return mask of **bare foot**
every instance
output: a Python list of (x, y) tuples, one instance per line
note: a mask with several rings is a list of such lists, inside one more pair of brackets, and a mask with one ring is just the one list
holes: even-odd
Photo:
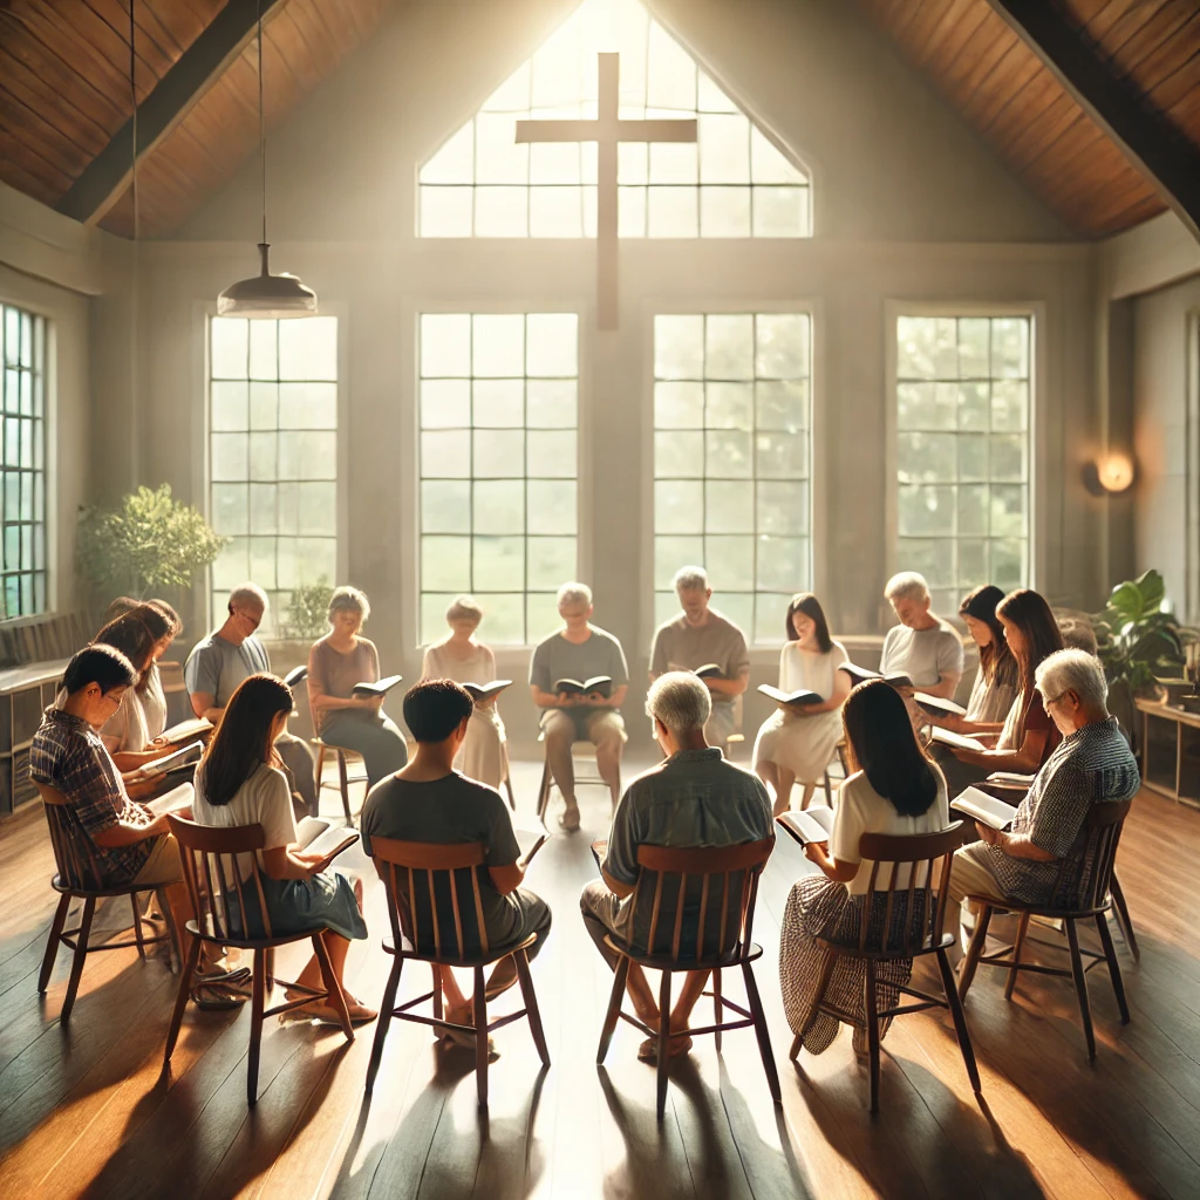
[(562, 829), (566, 832), (573, 832), (579, 829), (581, 824), (581, 820), (580, 811), (577, 804), (569, 805), (559, 818), (559, 823)]
[[(690, 1036), (684, 1034), (669, 1037), (667, 1054), (670, 1059), (687, 1053), (692, 1048), (692, 1040)], [(658, 1061), (658, 1040), (654, 1038), (648, 1038), (640, 1045), (637, 1056), (639, 1061), (655, 1063)]]

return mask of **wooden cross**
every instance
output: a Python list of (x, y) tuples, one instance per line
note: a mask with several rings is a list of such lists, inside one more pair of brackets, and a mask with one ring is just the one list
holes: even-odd
[(516, 143), (596, 142), (598, 146), (597, 192), (597, 325), (602, 330), (616, 329), (618, 324), (618, 145), (622, 142), (653, 142), (696, 143), (698, 122), (694, 119), (667, 119), (639, 120), (619, 119), (619, 56), (616, 52), (598, 53), (598, 119), (522, 120), (517, 122)]

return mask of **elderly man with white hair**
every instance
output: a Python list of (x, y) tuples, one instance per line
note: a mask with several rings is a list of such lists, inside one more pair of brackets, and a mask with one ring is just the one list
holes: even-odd
[(966, 895), (976, 895), (1049, 907), (1067, 903), (1093, 869), (1080, 847), (1081, 835), (1093, 804), (1127, 801), (1137, 794), (1141, 782), (1137, 764), (1115, 719), (1106, 711), (1107, 687), (1100, 661), (1081, 649), (1065, 649), (1050, 654), (1037, 668), (1035, 681), (1045, 706), (1064, 738), (1036, 775), (1027, 794), (1015, 811), (1007, 833), (976, 823), (982, 842), (966, 846), (955, 852), (948, 888), (948, 915), (952, 921)]
[[(595, 745), (598, 773), (609, 787), (614, 808), (620, 793), (620, 762), (626, 735), (619, 708), (628, 690), (628, 669), (621, 644), (615, 636), (589, 623), (593, 610), (591, 590), (584, 583), (570, 582), (559, 588), (556, 605), (565, 627), (545, 639), (535, 648), (530, 664), (529, 681), (533, 702), (542, 709), (541, 726), (545, 735), (547, 763), (567, 805), (559, 823), (569, 832), (579, 828), (580, 815), (575, 793), (571, 747), (575, 741), (587, 739)], [(602, 676), (611, 681), (585, 692), (560, 689), (563, 680), (584, 684)]]
[(953, 627), (930, 611), (931, 598), (925, 577), (915, 572), (901, 572), (890, 578), (883, 592), (901, 624), (888, 631), (884, 642), (880, 669), (884, 675), (899, 673), (906, 674), (918, 690), (951, 700), (963, 673), (964, 657), (962, 640)]
[(734, 732), (734, 698), (747, 690), (750, 666), (745, 636), (739, 627), (710, 605), (712, 592), (706, 571), (700, 566), (685, 566), (675, 573), (673, 583), (682, 611), (658, 627), (653, 638), (650, 654), (650, 682), (668, 671), (693, 671), (714, 664), (720, 669), (720, 676), (707, 675), (702, 679), (712, 695), (712, 711), (705, 733), (711, 743), (723, 745)]
[[(646, 712), (653, 719), (655, 737), (667, 758), (632, 782), (619, 802), (601, 862), (602, 879), (588, 884), (580, 899), (586, 929), (613, 970), (619, 959), (605, 943), (605, 937), (645, 945), (652, 911), (648, 902), (633, 906), (639, 872), (637, 857), (639, 845), (679, 848), (721, 848), (773, 837), (772, 801), (759, 778), (724, 759), (721, 749), (708, 745), (703, 731), (711, 713), (711, 697), (703, 682), (691, 673), (669, 672), (655, 680), (646, 699)], [(703, 991), (708, 972), (691, 972), (670, 1015), (670, 1055), (685, 1053), (691, 1044), (687, 1032), (691, 1010)], [(626, 987), (638, 1016), (652, 1028), (659, 1022), (658, 1004), (640, 968), (631, 964)], [(674, 928), (674, 899), (666, 898), (659, 913), (659, 928)], [(649, 1061), (656, 1052), (656, 1042), (650, 1038), (642, 1046), (638, 1056)]]

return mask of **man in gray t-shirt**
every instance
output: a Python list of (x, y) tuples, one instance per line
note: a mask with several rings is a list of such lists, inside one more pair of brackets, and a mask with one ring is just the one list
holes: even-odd
[(650, 652), (650, 680), (672, 670), (694, 671), (709, 665), (717, 665), (721, 676), (706, 676), (703, 680), (712, 695), (712, 714), (705, 729), (705, 735), (710, 744), (723, 746), (735, 731), (735, 698), (746, 691), (749, 678), (749, 658), (744, 633), (738, 626), (710, 607), (712, 592), (706, 572), (699, 566), (685, 566), (676, 573), (673, 583), (683, 611), (656, 629)]
[(901, 624), (888, 631), (884, 642), (880, 669), (883, 674), (900, 672), (908, 675), (916, 689), (951, 700), (963, 673), (964, 658), (962, 640), (953, 627), (930, 612), (930, 596), (925, 579), (917, 573), (906, 572), (891, 577), (885, 589), (885, 594)]
[[(266, 648), (256, 634), (267, 607), (267, 596), (257, 585), (246, 583), (232, 590), (228, 604), (228, 616), (220, 628), (194, 646), (185, 663), (184, 680), (194, 714), (217, 723), (235, 688), (252, 674), (270, 672), (270, 661)], [(311, 814), (317, 815), (318, 800), (312, 755), (304, 741), (285, 730), (276, 740), (276, 748), (292, 777), (293, 787)]]
[[(773, 838), (772, 800), (760, 779), (723, 758), (721, 749), (707, 746), (703, 730), (710, 714), (711, 700), (701, 681), (686, 672), (664, 674), (652, 685), (645, 705), (666, 760), (634, 780), (620, 800), (601, 862), (602, 879), (588, 884), (580, 899), (586, 929), (613, 969), (620, 959), (604, 942), (608, 936), (646, 949), (653, 907), (653, 895), (634, 896), (639, 883), (638, 848), (643, 845), (683, 848), (721, 848)], [(631, 964), (627, 988), (635, 1008), (646, 1025), (657, 1026), (658, 1006), (640, 970)], [(701, 992), (708, 973), (691, 972), (670, 1015), (671, 1031), (686, 1030), (690, 1011)], [(675, 897), (667, 896), (659, 906), (658, 937), (670, 940), (676, 921)], [(695, 944), (698, 914), (685, 905), (681, 944)], [(682, 1035), (671, 1049), (673, 1053), (687, 1048)]]
[[(568, 831), (579, 828), (580, 816), (575, 794), (571, 746), (576, 740), (588, 739), (595, 745), (598, 771), (609, 787), (614, 808), (620, 795), (620, 759), (626, 736), (619, 708), (628, 690), (628, 671), (622, 647), (616, 637), (590, 624), (593, 597), (586, 584), (567, 583), (558, 590), (558, 610), (566, 627), (538, 644), (531, 659), (529, 681), (533, 702), (544, 711), (540, 723), (545, 737), (547, 763), (567, 806), (559, 822)], [(598, 676), (608, 676), (612, 683), (582, 695), (559, 690), (558, 684), (566, 679), (584, 683)]]

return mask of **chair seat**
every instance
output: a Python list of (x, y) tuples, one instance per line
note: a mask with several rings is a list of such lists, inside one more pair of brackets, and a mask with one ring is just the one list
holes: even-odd
[(245, 939), (224, 935), (217, 935), (201, 931), (195, 920), (189, 920), (186, 924), (187, 931), (204, 942), (217, 943), (224, 946), (250, 950), (269, 949), (299, 941), (312, 939), (313, 935), (328, 932), (324, 926), (314, 928), (299, 932), (252, 939)]
[[(416, 953), (407, 937), (403, 939), (400, 951), (400, 957), (409, 960), (452, 967), (471, 968), (487, 966), (519, 950), (527, 949), (537, 941), (537, 933), (532, 933), (520, 943), (509, 944), (490, 950), (485, 954), (460, 958), (445, 953)], [(396, 955), (394, 938), (384, 938), (382, 944), (384, 952), (390, 955)]]
[(939, 942), (935, 943), (931, 937), (927, 937), (921, 944), (911, 949), (868, 950), (818, 937), (816, 941), (826, 950), (836, 956), (843, 956), (882, 962), (920, 957), (952, 946), (956, 940), (952, 934), (944, 933)]
[(967, 896), (966, 900), (982, 905), (987, 905), (996, 911), (1021, 913), (1048, 919), (1081, 919), (1093, 917), (1109, 912), (1111, 908), (1111, 897), (1107, 897), (1102, 905), (1088, 908), (1071, 909), (1030, 904), (1008, 899), (1002, 901), (994, 897), (973, 894)]
[(51, 887), (60, 894), (81, 898), (102, 898), (121, 897), (136, 893), (155, 891), (167, 885), (160, 882), (128, 883), (100, 889), (75, 886), (64, 882), (57, 873), (51, 880)]
[(609, 934), (605, 939), (607, 946), (644, 968), (671, 972), (720, 969), (754, 961), (763, 955), (762, 946), (751, 942), (744, 952), (732, 951), (722, 956), (688, 960), (678, 959), (668, 954), (646, 955), (631, 949), (626, 943)]

